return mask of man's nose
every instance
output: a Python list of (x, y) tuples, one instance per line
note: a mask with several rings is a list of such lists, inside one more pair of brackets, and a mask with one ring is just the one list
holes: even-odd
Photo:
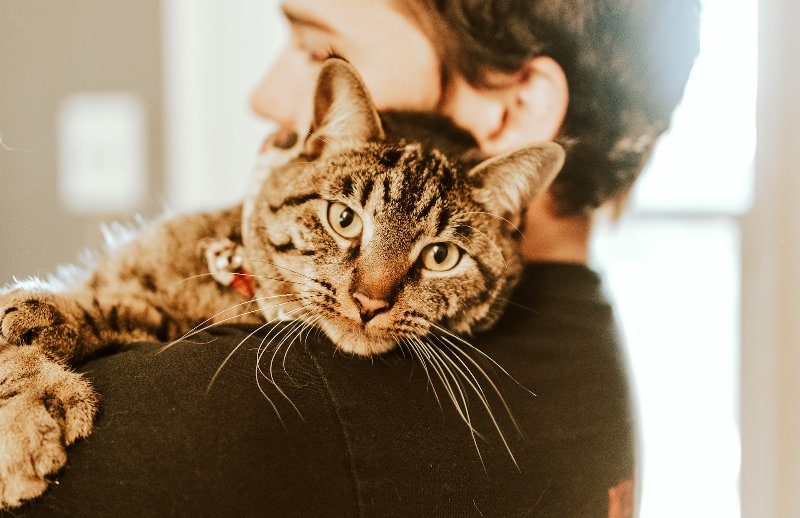
[(291, 45), (287, 45), (281, 52), (273, 64), (252, 92), (250, 99), (251, 109), (258, 115), (274, 122), (280, 127), (305, 132), (310, 124), (313, 102), (313, 90), (317, 71), (315, 66), (301, 53)]

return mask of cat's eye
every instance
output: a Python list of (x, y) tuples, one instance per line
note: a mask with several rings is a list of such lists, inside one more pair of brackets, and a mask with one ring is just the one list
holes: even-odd
[(461, 249), (452, 243), (442, 242), (427, 245), (423, 250), (421, 255), (423, 266), (429, 270), (439, 272), (447, 271), (455, 267), (458, 263), (461, 257)]
[(362, 220), (358, 214), (345, 204), (338, 202), (331, 202), (328, 207), (328, 211), (327, 215), (329, 223), (335, 232), (347, 239), (354, 239), (360, 235), (363, 227)]

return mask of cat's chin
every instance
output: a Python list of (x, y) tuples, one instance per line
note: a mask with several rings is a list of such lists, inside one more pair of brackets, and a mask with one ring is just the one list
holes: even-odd
[(384, 334), (347, 324), (330, 322), (320, 322), (320, 326), (327, 335), (336, 345), (338, 349), (344, 352), (360, 356), (372, 356), (381, 354), (393, 349), (396, 345), (396, 340)]

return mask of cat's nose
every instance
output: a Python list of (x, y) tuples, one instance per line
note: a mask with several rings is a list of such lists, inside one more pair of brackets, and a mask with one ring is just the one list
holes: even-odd
[(359, 292), (354, 292), (352, 296), (359, 310), (362, 322), (366, 324), (368, 322), (378, 314), (389, 309), (391, 304), (385, 300), (371, 298)]

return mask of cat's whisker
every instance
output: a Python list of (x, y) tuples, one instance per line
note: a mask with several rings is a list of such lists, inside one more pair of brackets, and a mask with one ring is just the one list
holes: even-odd
[[(275, 385), (277, 386), (277, 382), (274, 375), (273, 366), (274, 360), (280, 349), (283, 344), (291, 334), (298, 326), (298, 320), (292, 320), (282, 326), (279, 331), (275, 333), (275, 340), (282, 332), (282, 337), (280, 341), (273, 349), (269, 364), (268, 375), (262, 372), (263, 376), (271, 381)], [(261, 359), (267, 351), (269, 347), (273, 345), (273, 339), (268, 342), (264, 342), (263, 348), (259, 348), (258, 364), (261, 365)]]
[[(506, 412), (519, 435), (524, 436), (522, 431), (502, 393), (486, 371), (468, 354), (445, 336), (437, 335), (430, 335), (438, 340), (444, 347), (438, 351), (453, 351), (454, 357), (472, 377), (474, 384), (470, 382), (480, 399), (512, 460), (519, 470), (516, 460), (498, 423), (490, 406), (485, 394), (473, 372), (464, 362), (461, 358), (466, 359), (483, 377), (490, 385), (500, 400)], [(535, 394), (523, 386), (501, 366), (497, 362), (470, 343), (442, 327), (430, 322), (430, 326), (460, 341), (479, 353), (518, 385), (534, 396)], [(465, 378), (469, 382), (464, 372), (458, 367), (450, 356), (443, 355)]]
[[(276, 357), (282, 346), (288, 341), (286, 348), (286, 353), (287, 353), (298, 333), (302, 331), (304, 322), (300, 319), (296, 319), (291, 322), (288, 329), (280, 343), (274, 348), (272, 356), (270, 360), (269, 367), (270, 378), (274, 381), (275, 379), (273, 366)], [(294, 380), (289, 376), (290, 381), (296, 384)], [(286, 372), (285, 363), (284, 364), (284, 372)]]
[(315, 283), (315, 286), (320, 286), (325, 289), (329, 289), (326, 284), (310, 276), (309, 276), (273, 262), (263, 260), (255, 261), (263, 264), (267, 264), (287, 271), (302, 278), (307, 279)]
[(165, 345), (156, 352), (157, 355), (162, 353), (177, 343), (211, 328), (232, 320), (248, 315), (262, 312), (264, 308), (259, 308), (245, 312), (236, 314), (214, 323), (214, 319), (236, 308), (256, 302), (290, 296), (299, 297), (296, 299), (283, 302), (274, 306), (267, 306), (267, 308), (278, 307), (287, 304), (299, 301), (304, 300), (304, 297), (298, 294), (293, 293), (291, 294), (286, 294), (255, 298), (227, 308), (221, 311), (197, 325), (185, 333), (180, 337)]
[[(480, 373), (490, 385), (500, 400), (513, 424), (518, 433), (522, 435), (522, 431), (502, 393), (485, 370), (470, 356), (446, 337), (435, 335), (433, 335), (445, 348), (450, 350), (464, 358), (466, 358)], [(458, 356), (454, 356), (467, 368), (468, 368)]]
[(279, 318), (276, 317), (259, 326), (239, 342), (225, 358), (212, 377), (206, 389), (206, 393), (207, 395), (212, 386), (224, 367), (230, 359), (246, 341), (267, 326), (275, 322)]
[(210, 272), (204, 272), (206, 273), (202, 273), (186, 277), (176, 280), (171, 284), (173, 285), (180, 284), (193, 280), (205, 277), (209, 277), (213, 275), (215, 275)]
[[(287, 329), (285, 326), (276, 326), (269, 331), (262, 340), (258, 349), (256, 367), (256, 379), (259, 389), (265, 397), (269, 399), (260, 383), (261, 376), (271, 383), (275, 388), (292, 406), (300, 418), (304, 419), (302, 414), (291, 399), (276, 382), (274, 377), (269, 376), (261, 369), (261, 363), (263, 356), (267, 350), (265, 344), (267, 339), (275, 329), (280, 329), (276, 334), (276, 339), (279, 334)], [(307, 308), (313, 306), (313, 302), (288, 311), (284, 318)]]
[(299, 328), (299, 332), (297, 332), (285, 349), (282, 360), (282, 369), (289, 380), (296, 386), (298, 386), (297, 382), (290, 375), (286, 367), (286, 363), (289, 352), (296, 342), (305, 343), (308, 337), (308, 334), (304, 340), (303, 335), (304, 332), (309, 332), (317, 322), (324, 317), (318, 313), (312, 313), (309, 315), (301, 315), (298, 320), (301, 324)]
[(412, 342), (406, 337), (401, 337), (399, 344), (403, 345), (409, 349), (409, 353), (418, 360), (426, 375), (428, 383), (432, 390), (440, 410), (442, 409), (441, 401), (430, 374), (426, 363), (422, 356), (416, 348), (413, 342)]
[[(276, 407), (269, 395), (267, 393), (261, 382), (261, 376), (268, 381), (281, 393), (283, 393), (275, 381), (268, 378), (261, 370), (260, 364), (265, 350), (266, 350), (265, 344), (266, 338), (276, 330), (283, 329), (283, 326), (278, 325), (269, 330), (265, 336), (261, 341), (257, 349), (256, 374), (256, 384), (259, 391), (265, 399), (267, 399), (274, 408)], [(283, 420), (278, 413), (283, 429), (288, 431)], [(282, 396), (287, 399), (291, 405), (295, 406), (289, 397), (285, 394)], [(295, 407), (295, 409), (299, 415), (299, 410)]]
[(507, 263), (502, 251), (492, 238), (489, 237), (486, 233), (475, 227), (470, 225), (464, 224), (459, 224), (458, 227), (464, 227), (469, 228), (477, 232), (482, 235), (497, 254), (500, 258), (506, 271), (508, 268)]
[(213, 321), (216, 318), (237, 308), (251, 304), (254, 302), (258, 303), (258, 302), (291, 296), (299, 296), (299, 294), (293, 293), (287, 293), (289, 294), (284, 294), (261, 297), (253, 298), (232, 306), (220, 311), (206, 319), (185, 333), (179, 338), (172, 343), (185, 339), (200, 328), (208, 323)]
[(537, 395), (518, 381), (504, 368), (487, 354), (472, 344), (461, 337), (438, 325), (430, 321), (431, 326), (436, 329), (469, 347), (486, 359), (516, 384), (534, 397), (537, 397)]
[(271, 323), (271, 320), (262, 324), (242, 339), (226, 356), (211, 378), (205, 392), (207, 396), (214, 383), (224, 367), (232, 357), (248, 339)]
[[(406, 351), (407, 347), (401, 342), (402, 338), (403, 337), (397, 337), (397, 340), (396, 344), (399, 351), (404, 360), (408, 359), (407, 358), (406, 355)], [(413, 374), (413, 362), (412, 364), (412, 376)]]
[[(266, 375), (268, 374), (261, 369), (261, 362), (265, 353), (267, 352), (267, 348), (272, 342), (272, 338), (276, 339), (281, 332), (285, 332), (289, 325), (294, 325), (295, 321), (294, 320), (284, 326), (277, 326), (272, 329), (263, 337), (258, 349), (257, 364), (257, 375), (259, 374), (267, 379), (271, 379), (271, 375)], [(290, 311), (281, 317), (283, 318), (292, 315), (306, 308), (313, 306), (315, 297), (318, 294), (310, 294), (304, 299), (313, 301), (303, 306)], [(275, 333), (274, 337), (270, 338), (274, 331)]]
[(181, 341), (194, 345), (207, 345), (215, 342), (219, 339), (215, 338), (211, 338), (210, 340), (206, 341), (195, 341), (187, 339), (181, 340)]
[[(275, 326), (263, 337), (258, 347), (257, 368), (257, 373), (266, 378), (269, 378), (266, 373), (261, 370), (261, 362), (265, 353), (267, 352), (267, 348), (272, 342), (272, 338), (277, 338), (281, 332), (285, 332), (288, 326), (294, 323), (293, 319), (291, 322), (282, 326)], [(286, 320), (286, 318), (305, 309), (314, 305), (315, 294), (311, 294), (304, 300), (312, 300), (309, 303), (294, 309), (280, 316), (280, 320)], [(274, 337), (270, 337), (274, 334)]]
[[(428, 365), (429, 362), (426, 357), (424, 352), (420, 351), (421, 347), (418, 345), (414, 345), (414, 341), (409, 341), (410, 344), (412, 344), (413, 348), (423, 367), (425, 371), (432, 389), (434, 391), (434, 395), (441, 410), (442, 409), (441, 400), (438, 395), (433, 379), (430, 375)], [(434, 370), (434, 374), (439, 374), (435, 371), (434, 366), (430, 366), (430, 370)], [(418, 339), (414, 340), (418, 342)]]
[[(448, 374), (453, 381), (459, 393), (461, 405), (450, 388), (451, 398), (462, 419), (468, 426), (473, 443), (480, 460), (485, 470), (485, 464), (479, 447), (477, 441), (477, 436), (484, 440), (483, 436), (473, 425), (469, 410), (469, 403), (462, 387), (461, 383), (443, 359), (441, 355), (436, 354), (435, 348), (424, 342), (417, 338), (417, 342), (427, 352), (432, 365), (438, 365), (439, 369)], [(444, 382), (447, 376), (439, 376)], [(450, 386), (449, 380), (445, 383)]]
[[(292, 407), (300, 418), (301, 420), (305, 420), (303, 415), (293, 401), (277, 383), (275, 380), (271, 379), (266, 376), (261, 376), (271, 384)], [(257, 386), (262, 394), (265, 398), (270, 399), (265, 390), (261, 382), (261, 377), (257, 376), (256, 379)]]
[[(453, 366), (464, 378), (473, 389), (487, 412), (506, 450), (517, 468), (519, 467), (505, 436), (498, 422), (482, 388), (472, 372), (466, 364), (457, 356), (451, 357), (445, 354), (446, 349), (440, 349), (441, 356), (449, 361)], [(498, 394), (512, 421), (519, 434), (522, 433), (516, 421), (510, 411), (503, 397), (498, 390)], [(474, 383), (467, 378), (467, 374), (455, 363), (454, 358), (461, 364), (472, 379)], [(475, 364), (481, 371), (492, 386), (497, 390), (494, 384), (476, 363)]]
[[(470, 383), (468, 378), (449, 357), (440, 350), (430, 344), (430, 352), (448, 371), (455, 381), (459, 378), (448, 366), (448, 364), (453, 366), (456, 371), (468, 384), (482, 401), (490, 416), (493, 418), (492, 413), (487, 404), (483, 399), (481, 390)], [(471, 420), (467, 423), (471, 431), (474, 446), (483, 466), (485, 471), (485, 466), (480, 449), (477, 443), (477, 436), (486, 441), (485, 437), (473, 426)], [(464, 402), (465, 414), (470, 418), (469, 409), (469, 404), (468, 399), (464, 396)], [(505, 438), (498, 428), (501, 438), (505, 445)], [(512, 453), (512, 460), (516, 463)]]
[(540, 314), (541, 310), (533, 307), (517, 303), (509, 299), (501, 297), (497, 297), (497, 300), (501, 301), (510, 306), (511, 306), (526, 310), (532, 313), (536, 314)]
[(284, 420), (279, 410), (273, 400), (269, 396), (266, 391), (262, 386), (257, 376), (256, 380), (256, 384), (259, 391), (262, 395), (268, 402), (273, 409), (282, 427), (287, 434), (289, 433)]
[[(260, 326), (248, 335), (242, 340), (237, 345), (226, 357), (213, 376), (206, 390), (206, 394), (209, 392), (215, 380), (224, 366), (238, 349), (251, 337), (259, 331), (272, 324), (277, 319), (271, 319)], [(262, 395), (270, 405), (275, 413), (284, 431), (288, 434), (288, 430), (283, 419), (279, 409), (260, 384), (257, 378), (257, 386)]]
[[(279, 282), (294, 284), (311, 289), (313, 287), (310, 285), (295, 281), (288, 280), (276, 277), (268, 277), (270, 276), (251, 274), (238, 272), (234, 272), (231, 274), (241, 277), (269, 280)], [(209, 277), (215, 275), (214, 273), (208, 272), (187, 277), (174, 281), (173, 285), (182, 283), (204, 277)]]
[(463, 212), (458, 213), (460, 214), (466, 215), (473, 214), (481, 214), (490, 216), (498, 219), (508, 224), (514, 231), (520, 235), (523, 234), (520, 228), (507, 219), (499, 215), (484, 211), (467, 211)]
[[(423, 342), (418, 338), (415, 338), (415, 342), (420, 346), (420, 349), (427, 358), (431, 365), (439, 376), (445, 387), (457, 411), (461, 417), (467, 424), (472, 432), (481, 435), (474, 428), (471, 423), (466, 397), (462, 389), (461, 384), (449, 368), (445, 365), (433, 354), (434, 350), (427, 344)], [(457, 397), (453, 387), (447, 379), (448, 373), (455, 385), (455, 389), (459, 392)]]
[[(458, 380), (459, 376), (456, 376), (456, 373), (460, 374), (464, 381), (471, 385), (472, 383), (464, 372), (454, 363), (450, 357), (442, 353), (441, 349), (433, 346), (434, 345), (426, 342), (426, 348), (433, 358), (439, 361), (439, 364), (446, 369), (454, 381)], [(481, 389), (473, 385), (471, 386), (479, 398), (485, 397), (484, 396)], [(467, 405), (466, 397), (461, 393), (464, 404)], [(458, 383), (458, 387), (463, 389), (463, 386), (459, 380)], [(455, 372), (449, 367), (451, 364), (455, 371)]]
[[(272, 342), (272, 336), (277, 337), (285, 328), (287, 324), (280, 324), (282, 325), (277, 325), (270, 329), (262, 338), (257, 349), (256, 374), (257, 380), (260, 376), (269, 379), (268, 374), (262, 370), (261, 363), (263, 358)], [(270, 380), (273, 384), (274, 384), (274, 380)]]
[[(442, 372), (439, 368), (430, 358), (430, 353), (425, 345), (416, 337), (410, 338), (410, 343), (414, 344), (414, 349), (418, 354), (423, 365), (429, 364), (434, 374), (439, 378), (446, 393), (447, 393), (461, 418), (466, 421), (466, 416), (461, 412), (461, 408), (449, 383), (445, 380)], [(437, 395), (437, 400), (439, 399)]]
[[(320, 321), (323, 317), (321, 314), (317, 313), (310, 316), (309, 320), (303, 320), (303, 326), (300, 331), (298, 338), (300, 342), (305, 342), (301, 334), (305, 331), (311, 332), (309, 331), (313, 329), (315, 324)], [(286, 376), (294, 383), (297, 384), (291, 377), (288, 372), (286, 368), (286, 364), (288, 353), (291, 348), (292, 344), (290, 344), (286, 349), (282, 361), (282, 367)], [(305, 341), (309, 338), (307, 333)]]
[[(480, 384), (474, 374), (461, 358), (457, 356), (451, 357), (443, 353), (444, 357), (451, 361), (454, 359), (463, 366), (463, 371), (458, 366), (454, 364), (454, 368), (458, 369), (458, 370), (475, 391), (477, 396), (488, 405), (488, 400), (482, 386)], [(437, 352), (449, 352), (449, 350), (447, 349), (436, 348)], [(442, 338), (435, 335), (430, 335), (430, 337), (438, 339)], [(440, 345), (442, 343), (440, 339)]]

